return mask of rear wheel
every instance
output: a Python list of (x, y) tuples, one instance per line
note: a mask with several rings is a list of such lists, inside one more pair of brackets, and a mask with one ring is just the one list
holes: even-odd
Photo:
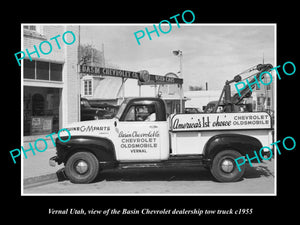
[(72, 183), (89, 183), (93, 181), (96, 177), (98, 175), (99, 167), (99, 162), (95, 155), (89, 152), (78, 152), (74, 154), (67, 160), (65, 167), (65, 173)]
[(240, 172), (238, 169), (236, 164), (235, 159), (242, 156), (240, 153), (234, 150), (225, 150), (218, 153), (217, 153), (212, 162), (212, 164), (210, 170), (212, 174), (217, 181), (224, 182), (231, 182), (238, 181), (243, 175), (245, 171), (245, 165), (240, 166)]

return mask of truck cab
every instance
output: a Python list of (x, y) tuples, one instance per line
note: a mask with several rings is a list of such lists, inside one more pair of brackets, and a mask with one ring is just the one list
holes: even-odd
[(108, 168), (117, 168), (121, 169), (153, 167), (157, 168), (170, 167), (204, 167), (208, 169), (216, 180), (222, 182), (231, 182), (239, 180), (245, 172), (245, 166), (241, 166), (241, 172), (237, 169), (234, 160), (246, 154), (253, 157), (253, 150), (259, 150), (263, 146), (272, 143), (272, 128), (270, 116), (266, 113), (228, 113), (172, 114), (167, 118), (165, 103), (161, 98), (133, 98), (124, 100), (115, 117), (110, 119), (86, 121), (70, 124), (67, 128), (71, 134), (71, 138), (66, 144), (56, 138), (57, 155), (50, 159), (50, 165), (65, 163), (65, 175), (74, 183), (88, 183), (93, 181), (101, 170)]
[(169, 156), (169, 141), (162, 141), (164, 140), (168, 140), (168, 125), (164, 101), (158, 98), (141, 98), (139, 99), (131, 99), (125, 100), (121, 106), (114, 123), (115, 128), (114, 129), (116, 133), (114, 133), (115, 139), (115, 143), (118, 147), (116, 150), (118, 161), (135, 161), (140, 160), (147, 161), (166, 160)]

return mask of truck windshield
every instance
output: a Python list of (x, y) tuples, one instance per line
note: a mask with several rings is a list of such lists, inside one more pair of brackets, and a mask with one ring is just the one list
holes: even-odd
[(119, 109), (115, 117), (118, 119), (120, 119), (120, 118), (123, 113), (123, 111), (124, 111), (126, 106), (128, 102), (127, 100), (124, 100), (120, 107), (119, 108)]

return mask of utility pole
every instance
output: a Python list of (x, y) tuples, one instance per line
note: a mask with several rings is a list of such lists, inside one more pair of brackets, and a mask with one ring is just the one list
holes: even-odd
[[(173, 53), (175, 56), (179, 56), (180, 70), (180, 76), (179, 76), (182, 80), (183, 78), (183, 74), (182, 61), (183, 55), (181, 50), (174, 50)], [(181, 84), (180, 87), (180, 113), (183, 113), (183, 84)]]

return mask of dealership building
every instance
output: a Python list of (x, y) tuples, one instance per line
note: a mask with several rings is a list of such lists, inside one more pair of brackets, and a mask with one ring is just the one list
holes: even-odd
[(23, 136), (45, 134), (49, 134), (57, 131), (65, 126), (69, 123), (79, 121), (80, 111), (80, 79), (77, 70), (79, 35), (79, 26), (65, 25), (35, 25), (33, 26), (22, 24), (22, 51), (27, 53), (25, 58), (21, 61), (23, 74), (23, 83), (22, 87), (23, 101), (22, 107), (23, 117)]

